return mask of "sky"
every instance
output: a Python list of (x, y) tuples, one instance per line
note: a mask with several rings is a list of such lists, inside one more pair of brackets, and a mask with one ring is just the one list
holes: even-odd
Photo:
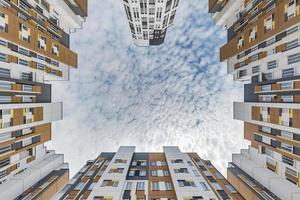
[(55, 149), (57, 153), (64, 153), (65, 161), (69, 162), (71, 177), (89, 160), (94, 159), (102, 152), (116, 152), (120, 146), (128, 145), (135, 146), (137, 151), (149, 151), (160, 152), (164, 145), (170, 145), (179, 146), (182, 151), (189, 152), (197, 152), (202, 158), (211, 160), (216, 167), (225, 175), (228, 163), (231, 159), (231, 154), (239, 152), (241, 148), (246, 148), (248, 144), (243, 138), (243, 123), (233, 119), (233, 101), (243, 101), (243, 85), (239, 82), (234, 82), (231, 75), (227, 75), (226, 63), (219, 63), (219, 49), (226, 41), (226, 31), (219, 27), (215, 26), (211, 17), (207, 12), (207, 0), (181, 0), (176, 16), (174, 25), (168, 29), (164, 45), (146, 48), (134, 46), (131, 36), (122, 0), (101, 1), (97, 0), (89, 0), (89, 15), (82, 29), (71, 35), (71, 49), (78, 53), (79, 69), (71, 69), (70, 82), (54, 82), (52, 87), (53, 101), (63, 102), (64, 116), (62, 121), (53, 123), (52, 141), (47, 144), (49, 149)]

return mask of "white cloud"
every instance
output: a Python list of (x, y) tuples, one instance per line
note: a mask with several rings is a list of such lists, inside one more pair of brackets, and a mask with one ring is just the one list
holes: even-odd
[(70, 163), (71, 174), (75, 173), (89, 159), (94, 159), (101, 151), (116, 151), (120, 145), (136, 145), (138, 151), (162, 151), (162, 145), (178, 145), (182, 151), (197, 151), (204, 159), (210, 159), (224, 173), (233, 152), (237, 152), (246, 144), (243, 138), (243, 128), (242, 123), (232, 119), (232, 101), (242, 100), (243, 92), (242, 83), (233, 82), (231, 76), (226, 74), (226, 65), (219, 63), (219, 47), (225, 42), (226, 32), (215, 26), (207, 13), (206, 1), (182, 0), (175, 21), (175, 25), (168, 30), (165, 43), (161, 46), (148, 48), (141, 48), (133, 45), (122, 1), (106, 1), (90, 0), (89, 11), (89, 16), (83, 29), (72, 35), (72, 48), (78, 52), (79, 60), (79, 69), (71, 71), (71, 82), (59, 82), (54, 84), (53, 89), (54, 101), (64, 101), (64, 120), (54, 124), (53, 139), (49, 146), (57, 151), (65, 154), (66, 161)]

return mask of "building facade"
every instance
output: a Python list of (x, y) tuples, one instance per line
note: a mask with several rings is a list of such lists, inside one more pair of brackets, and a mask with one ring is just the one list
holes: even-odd
[(44, 143), (51, 140), (51, 122), (62, 119), (62, 103), (52, 102), (52, 96), (51, 86), (48, 81), (69, 79), (70, 68), (77, 68), (77, 55), (70, 49), (69, 34), (80, 28), (87, 14), (87, 0), (61, 0), (57, 1), (35, 0), (0, 0), (0, 191), (6, 192), (1, 192), (0, 199), (50, 199), (68, 180), (68, 166), (64, 161), (63, 156), (47, 150)]
[(184, 153), (180, 151), (178, 147), (164, 147), (164, 151), (160, 153), (141, 153), (135, 152), (135, 147), (120, 147), (118, 151), (114, 153), (102, 153), (94, 160), (89, 161), (54, 198), (59, 199), (94, 199), (105, 200), (134, 199), (165, 200), (196, 200), (205, 199), (209, 200), (224, 199), (243, 199), (229, 183), (217, 170), (209, 161), (201, 159), (196, 153)]
[(142, 46), (159, 45), (163, 43), (165, 39), (168, 28), (174, 24), (175, 17), (177, 8), (179, 4), (179, 0), (122, 0), (124, 4), (125, 10), (129, 24), (130, 29), (134, 42), (138, 46)]
[(244, 102), (234, 102), (234, 118), (244, 121), (244, 137), (251, 142), (249, 149), (243, 149), (240, 154), (234, 154), (228, 170), (228, 179), (240, 192), (247, 199), (265, 198), (270, 199), (300, 199), (300, 95), (299, 91), (300, 85), (300, 5), (298, 0), (210, 0), (209, 9), (216, 23), (226, 28), (228, 32), (228, 42), (220, 49), (220, 59), (227, 62), (229, 73), (233, 74), (234, 80), (246, 81), (244, 89)]

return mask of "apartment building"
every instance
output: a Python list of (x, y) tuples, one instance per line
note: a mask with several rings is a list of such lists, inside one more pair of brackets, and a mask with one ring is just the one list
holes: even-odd
[(225, 27), (228, 32), (228, 42), (220, 49), (220, 59), (227, 62), (229, 73), (233, 75), (234, 80), (245, 81), (244, 94), (244, 102), (234, 102), (234, 118), (244, 121), (244, 138), (251, 142), (250, 148), (241, 150), (241, 154), (234, 154), (228, 169), (228, 179), (246, 199), (300, 199), (300, 124), (300, 45), (300, 5), (298, 0), (209, 0), (209, 9), (216, 24)]
[(50, 199), (69, 179), (68, 165), (64, 161), (63, 156), (47, 150), (44, 143), (51, 140), (51, 122), (62, 119), (62, 103), (52, 102), (52, 95), (51, 86), (48, 81), (69, 79), (70, 68), (77, 68), (77, 54), (70, 50), (69, 34), (80, 28), (85, 19), (87, 12), (87, 0), (60, 0), (56, 1), (36, 0), (0, 0), (0, 189), (1, 193), (0, 199)]
[(94, 160), (88, 161), (87, 163), (54, 198), (57, 199), (80, 199), (105, 200), (134, 199), (165, 200), (197, 200), (204, 199), (208, 200), (225, 199), (243, 199), (235, 189), (218, 171), (209, 161), (201, 159), (196, 153), (182, 153), (178, 147), (164, 147), (163, 152), (147, 153), (135, 152), (135, 147), (120, 147), (118, 151), (114, 153), (102, 153)]
[(122, 0), (124, 4), (125, 10), (129, 24), (130, 29), (133, 39), (134, 43), (138, 46), (142, 46), (159, 45), (163, 43), (165, 39), (168, 28), (174, 24), (175, 17), (177, 8), (179, 4), (179, 0)]

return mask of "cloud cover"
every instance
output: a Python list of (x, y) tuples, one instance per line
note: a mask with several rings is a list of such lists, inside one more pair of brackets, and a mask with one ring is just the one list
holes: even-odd
[(93, 159), (103, 151), (116, 151), (120, 145), (136, 145), (138, 151), (162, 151), (162, 145), (175, 145), (180, 147), (182, 151), (194, 151), (204, 158), (212, 161), (221, 172), (226, 173), (227, 162), (231, 160), (231, 154), (238, 151), (247, 144), (243, 139), (243, 128), (242, 123), (232, 119), (232, 101), (242, 101), (243, 92), (242, 83), (232, 81), (232, 76), (226, 74), (226, 64), (219, 64), (219, 47), (226, 41), (226, 32), (213, 24), (207, 11), (207, 0), (181, 0), (175, 21), (175, 25), (168, 29), (165, 43), (160, 46), (147, 48), (137, 47), (132, 42), (129, 28), (123, 5), (121, 0), (100, 1), (96, 0), (89, 0), (89, 15), (83, 29), (72, 35), (71, 48), (78, 53), (79, 61), (79, 68), (71, 71), (71, 80), (67, 82), (54, 82), (53, 87), (53, 101), (64, 101), (64, 120), (54, 123), (53, 127), (52, 140), (47, 146), (59, 153), (64, 153), (66, 162), (70, 163), (71, 177), (85, 164), (88, 159)]

